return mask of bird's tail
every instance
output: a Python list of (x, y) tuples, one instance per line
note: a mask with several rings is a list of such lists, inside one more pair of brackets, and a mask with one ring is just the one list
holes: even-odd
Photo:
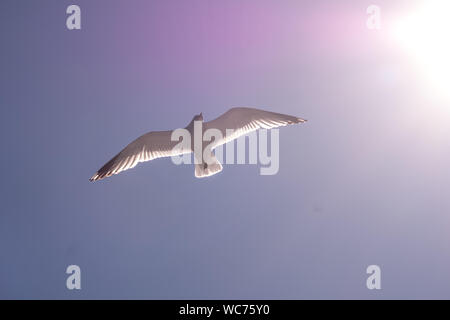
[(203, 160), (203, 163), (199, 164), (195, 164), (195, 177), (200, 178), (211, 176), (218, 173), (222, 171), (222, 167), (221, 163), (217, 160), (214, 154), (211, 154), (211, 156), (209, 160), (208, 159), (208, 163)]

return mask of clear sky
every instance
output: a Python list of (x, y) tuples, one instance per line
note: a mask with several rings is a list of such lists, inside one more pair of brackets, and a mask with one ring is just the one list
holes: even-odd
[[(450, 202), (448, 194), (450, 181), (450, 104), (444, 94), (433, 92), (417, 58), (393, 37), (389, 26), (422, 1), (381, 0), (373, 1), (209, 0), (173, 1), (1, 0), (0, 5), (0, 113), (1, 131), (0, 298), (205, 298), (286, 298), (450, 298)], [(159, 159), (100, 182), (91, 183), (87, 180), (106, 161), (137, 136), (150, 130), (166, 130), (185, 126), (196, 113), (203, 112), (206, 121), (214, 118), (233, 106), (251, 106), (307, 118), (309, 123), (280, 129), (280, 173), (262, 177), (256, 165), (225, 165), (222, 173), (203, 180), (195, 179), (193, 166), (176, 166), (168, 159)], [(81, 267), (83, 289), (70, 291), (66, 289), (66, 267), (72, 263)], [(82, 30), (66, 29), (66, 7), (72, 3), (81, 6)], [(366, 289), (366, 267), (373, 264), (381, 266), (382, 291)], [(366, 8), (375, 2), (382, 10), (382, 30), (368, 30)]]

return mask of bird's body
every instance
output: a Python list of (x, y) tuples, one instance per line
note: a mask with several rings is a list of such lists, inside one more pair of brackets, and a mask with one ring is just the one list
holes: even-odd
[(296, 117), (278, 113), (270, 112), (258, 109), (241, 107), (239, 108), (232, 108), (217, 118), (208, 122), (203, 122), (203, 116), (201, 113), (195, 116), (185, 129), (190, 135), (192, 140), (189, 148), (180, 148), (177, 140), (173, 141), (172, 138), (173, 131), (157, 131), (146, 133), (135, 140), (128, 145), (94, 174), (89, 181), (96, 181), (135, 167), (138, 163), (152, 160), (158, 158), (175, 156), (194, 152), (195, 157), (200, 158), (199, 163), (195, 163), (195, 176), (199, 178), (210, 176), (219, 172), (222, 170), (222, 166), (212, 153), (210, 158), (206, 162), (202, 157), (204, 149), (209, 142), (201, 142), (200, 152), (196, 152), (195, 147), (195, 124), (201, 122), (201, 132), (202, 138), (205, 131), (212, 130), (219, 134), (220, 139), (214, 139), (211, 145), (211, 151), (215, 148), (250, 132), (261, 128), (269, 129), (290, 124), (302, 123), (307, 120)]

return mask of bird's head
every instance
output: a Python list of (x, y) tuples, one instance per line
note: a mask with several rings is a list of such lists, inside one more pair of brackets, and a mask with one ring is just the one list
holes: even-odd
[(194, 116), (193, 121), (203, 121), (203, 117), (202, 113), (199, 114)]

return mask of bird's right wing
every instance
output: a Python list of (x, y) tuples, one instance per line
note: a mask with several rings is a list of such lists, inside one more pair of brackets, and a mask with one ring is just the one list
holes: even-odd
[(152, 160), (157, 158), (174, 156), (192, 152), (189, 150), (185, 150), (174, 147), (180, 142), (178, 141), (171, 141), (172, 131), (159, 131), (155, 132), (150, 132), (141, 136), (127, 146), (94, 174), (89, 180), (92, 181), (96, 181), (135, 167), (138, 163)]
[(226, 143), (248, 133), (261, 128), (265, 129), (269, 129), (287, 125), (290, 124), (302, 123), (307, 120), (304, 119), (284, 114), (271, 112), (259, 109), (244, 107), (236, 107), (229, 110), (217, 118), (204, 124), (204, 129), (217, 129), (222, 133), (223, 138), (213, 143), (213, 148)]

